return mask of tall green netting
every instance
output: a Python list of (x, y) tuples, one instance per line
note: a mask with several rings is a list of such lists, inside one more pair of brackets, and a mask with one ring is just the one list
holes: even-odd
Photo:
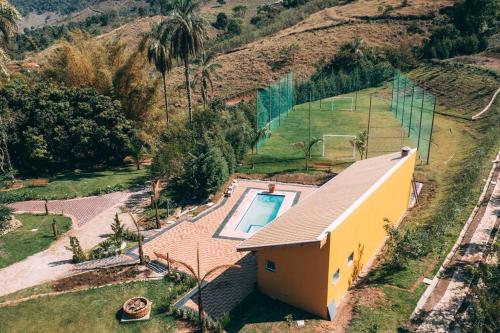
[(428, 162), (430, 154), (430, 145), (432, 136), (436, 99), (430, 92), (420, 87), (407, 77), (399, 72), (395, 72), (394, 79), (391, 109), (395, 117), (400, 121), (403, 128), (412, 142), (417, 146), (421, 159)]
[(271, 131), (279, 127), (293, 107), (294, 95), (294, 78), (293, 73), (289, 73), (280, 79), (271, 84), (267, 87), (258, 91), (257, 96), (257, 126), (259, 130), (267, 126)]

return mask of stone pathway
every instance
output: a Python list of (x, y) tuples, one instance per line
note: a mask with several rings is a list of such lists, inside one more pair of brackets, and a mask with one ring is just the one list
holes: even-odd
[[(121, 212), (124, 206), (135, 206), (147, 198), (147, 190), (140, 190), (135, 192), (119, 192), (101, 196), (66, 200), (59, 200), (49, 201), (49, 211), (53, 213), (59, 213), (63, 211), (65, 215), (71, 216), (73, 220), (73, 228), (54, 243), (46, 250), (31, 256), (23, 260), (0, 270), (0, 296), (33, 286), (62, 278), (81, 272), (86, 267), (73, 265), (71, 261), (72, 253), (66, 248), (69, 244), (69, 236), (77, 236), (84, 250), (89, 250), (106, 238), (112, 231), (110, 227), (116, 212), (127, 228), (134, 228), (133, 224), (128, 215)], [(9, 205), (18, 212), (28, 212), (35, 213), (44, 211), (44, 201), (29, 201)]]
[[(101, 196), (97, 196), (73, 199), (65, 200), (52, 200), (48, 202), (48, 208), (50, 213), (57, 214), (63, 214), (72, 218), (79, 228), (88, 222), (97, 215), (113, 207), (119, 202), (126, 202), (132, 194), (128, 192), (116, 192)], [(41, 200), (37, 200), (33, 201), (27, 201), (10, 204), (9, 207), (13, 209), (17, 212), (44, 213), (45, 211), (45, 203)]]
[(490, 244), (493, 237), (493, 232), (498, 225), (500, 213), (500, 165), (497, 165), (482, 204), (467, 229), (459, 246), (451, 259), (440, 272), (419, 302), (415, 317), (420, 323), (415, 332), (425, 333), (429, 332), (450, 332), (460, 307), (469, 292), (472, 279), (469, 273), (470, 267), (485, 259), (485, 253)]

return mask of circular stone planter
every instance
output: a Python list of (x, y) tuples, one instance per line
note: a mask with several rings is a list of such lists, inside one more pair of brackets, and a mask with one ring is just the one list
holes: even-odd
[(123, 306), (123, 310), (129, 318), (138, 319), (145, 317), (150, 312), (152, 303), (147, 299), (143, 297), (135, 297), (126, 301)]

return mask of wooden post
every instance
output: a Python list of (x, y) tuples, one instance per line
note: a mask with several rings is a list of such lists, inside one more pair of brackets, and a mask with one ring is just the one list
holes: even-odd
[(358, 91), (356, 91), (355, 94), (354, 110), (356, 113), (357, 109), (357, 103)]
[(45, 215), (47, 216), (49, 215), (48, 204), (48, 199), (44, 199), (44, 203)]
[(370, 94), (369, 112), (368, 122), (367, 137), (366, 150), (365, 154), (365, 158), (368, 158), (369, 139), (370, 135), (371, 114), (372, 108), (372, 98), (373, 94)]
[(58, 240), (57, 239), (59, 238), (59, 234), (57, 224), (55, 218), (54, 218), (52, 222), (52, 228), (54, 239)]
[(437, 101), (437, 97), (436, 95), (434, 103), (432, 119), (430, 136), (429, 138), (429, 142), (427, 155), (427, 159), (426, 164), (428, 165), (430, 161), (430, 155), (432, 139), (433, 131), (435, 116), (436, 107)]

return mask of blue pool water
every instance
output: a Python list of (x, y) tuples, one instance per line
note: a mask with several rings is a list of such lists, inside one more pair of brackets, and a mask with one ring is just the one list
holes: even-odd
[(254, 199), (235, 229), (237, 231), (241, 231), (247, 233), (252, 234), (265, 226), (275, 219), (286, 196), (280, 195), (262, 194), (258, 194)]

